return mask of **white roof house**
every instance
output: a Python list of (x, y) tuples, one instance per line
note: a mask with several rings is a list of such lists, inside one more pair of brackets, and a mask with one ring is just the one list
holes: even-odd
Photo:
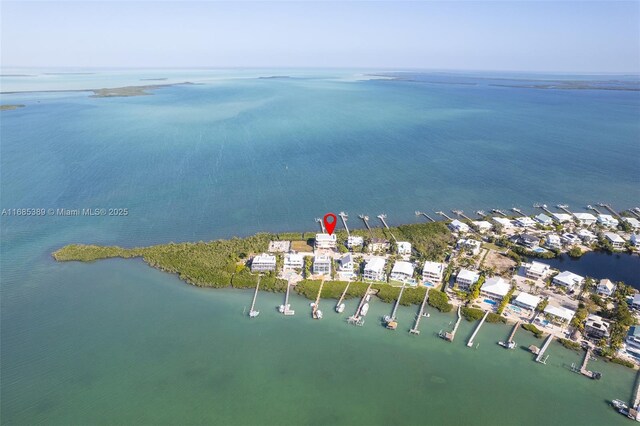
[(483, 221), (473, 221), (472, 223), (475, 228), (480, 232), (485, 232), (490, 230), (494, 227), (493, 226), (490, 222), (482, 220)]
[(429, 261), (425, 261), (422, 272), (423, 280), (431, 283), (432, 284), (438, 284), (442, 281), (443, 275), (446, 265), (443, 263)]
[(512, 229), (514, 226), (513, 222), (507, 218), (496, 216), (497, 217), (492, 217), (492, 220), (500, 225), (505, 229)]
[(595, 239), (596, 235), (592, 232), (587, 229), (581, 229), (576, 232), (577, 236), (581, 238), (583, 242), (587, 243)]
[(412, 247), (412, 245), (408, 242), (403, 241), (399, 241), (398, 243), (397, 241), (397, 251), (399, 255), (411, 255)]
[(284, 262), (284, 267), (285, 269), (289, 269), (302, 268), (304, 265), (304, 256), (301, 254), (293, 253), (289, 253), (285, 255)]
[(460, 249), (470, 251), (473, 255), (477, 255), (480, 251), (481, 247), (481, 242), (470, 238), (464, 238), (457, 241), (457, 248)]
[(455, 219), (447, 226), (454, 232), (463, 232), (461, 233), (469, 232), (469, 226), (466, 224), (456, 219)]
[(640, 220), (633, 218), (626, 217), (622, 219), (631, 226), (631, 228), (635, 229), (639, 229), (640, 227)]
[(515, 222), (517, 226), (522, 227), (533, 227), (537, 224), (536, 223), (533, 219), (527, 216), (523, 216), (515, 219)]
[(618, 226), (619, 221), (611, 215), (607, 214), (599, 214), (597, 219), (598, 223), (606, 227), (609, 227), (614, 228)]
[(584, 280), (584, 277), (573, 273), (569, 271), (564, 271), (557, 275), (553, 279), (553, 284), (563, 286), (567, 288), (568, 290), (572, 290), (576, 285), (581, 285)]
[(336, 234), (320, 233), (316, 234), (315, 241), (315, 247), (318, 249), (328, 249), (335, 248), (337, 239), (336, 238)]
[(456, 282), (460, 287), (464, 288), (468, 288), (472, 285), (477, 282), (480, 276), (478, 272), (465, 269), (461, 269), (458, 273), (456, 277)]
[(559, 222), (562, 223), (571, 222), (573, 219), (572, 215), (565, 213), (553, 213), (553, 217)]
[(525, 275), (529, 278), (536, 279), (543, 278), (550, 271), (550, 265), (535, 261), (531, 261), (533, 262), (524, 265), (525, 271)]
[(541, 213), (534, 217), (534, 220), (541, 224), (542, 225), (547, 226), (552, 224), (553, 223), (553, 219), (543, 213)]
[(313, 268), (313, 274), (330, 274), (331, 272), (332, 258), (327, 255), (317, 255), (314, 257)]
[(529, 310), (533, 310), (537, 307), (541, 300), (541, 298), (537, 296), (524, 292), (520, 292), (516, 298), (513, 302), (513, 304)]
[(551, 249), (560, 249), (562, 246), (561, 237), (556, 234), (548, 234), (545, 239), (545, 246), (546, 246)]
[(632, 234), (630, 238), (630, 242), (636, 247), (640, 247), (640, 234), (635, 233), (633, 234)]
[(567, 322), (571, 320), (575, 314), (575, 311), (567, 308), (554, 306), (555, 305), (548, 304), (546, 308), (544, 309), (544, 313), (553, 317), (557, 319), (562, 322)]
[(501, 299), (506, 296), (509, 291), (511, 287), (507, 281), (500, 277), (491, 277), (486, 280), (483, 284), (481, 288), (481, 293), (492, 298), (497, 299)]
[(604, 296), (611, 297), (616, 289), (616, 285), (608, 279), (601, 279), (597, 287), (597, 293)]
[(265, 253), (259, 254), (261, 255), (256, 255), (253, 259), (251, 264), (251, 268), (252, 272), (272, 271), (276, 269), (276, 256)]
[(573, 213), (576, 218), (582, 225), (589, 226), (595, 223), (597, 219), (593, 214), (589, 213)]
[(385, 259), (381, 257), (372, 257), (366, 264), (363, 273), (363, 277), (365, 280), (378, 281), (384, 281), (385, 263)]
[(347, 239), (347, 247), (350, 248), (358, 247), (363, 245), (364, 241), (363, 237), (359, 236), (349, 236)]
[(606, 232), (605, 234), (605, 238), (610, 242), (615, 249), (619, 249), (623, 247), (625, 242), (625, 240), (619, 235), (615, 233), (611, 232)]
[(640, 309), (640, 293), (636, 293), (633, 298), (632, 301), (632, 307), (635, 309)]
[(413, 278), (414, 266), (410, 262), (402, 261), (397, 261), (394, 265), (391, 272), (390, 277), (391, 279), (399, 281), (404, 281)]

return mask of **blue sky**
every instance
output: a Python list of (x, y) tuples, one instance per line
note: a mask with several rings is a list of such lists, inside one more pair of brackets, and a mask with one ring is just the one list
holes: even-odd
[(401, 68), (636, 73), (640, 72), (640, 1), (588, 1), (504, 1), (492, 2), (478, 1), (346, 2), (310, 1), (282, 2), (210, 1), (188, 2), (150, 1), (135, 2), (1, 1), (1, 58), (3, 67), (316, 67)]

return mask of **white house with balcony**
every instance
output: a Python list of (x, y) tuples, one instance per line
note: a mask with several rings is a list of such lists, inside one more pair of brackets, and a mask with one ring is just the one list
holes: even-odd
[(611, 297), (615, 291), (616, 290), (616, 286), (613, 282), (608, 279), (602, 279), (599, 283), (596, 290), (597, 294), (606, 297)]
[(576, 312), (567, 308), (555, 306), (548, 303), (544, 310), (545, 316), (551, 321), (555, 323), (561, 324), (568, 323), (572, 319)]
[(625, 240), (619, 235), (615, 233), (611, 232), (606, 232), (605, 235), (605, 239), (612, 245), (613, 249), (618, 250), (620, 250), (624, 248)]
[(590, 226), (596, 223), (597, 219), (593, 214), (589, 213), (574, 213), (575, 218), (576, 218), (581, 225), (586, 226)]
[(337, 240), (336, 234), (320, 233), (316, 234), (315, 241), (315, 249), (335, 249)]
[(276, 267), (276, 257), (277, 256), (265, 253), (257, 255), (253, 258), (251, 265), (251, 272), (258, 272), (275, 271)]
[(349, 236), (347, 239), (347, 247), (350, 249), (363, 246), (364, 242), (364, 241), (363, 237), (359, 236)]
[(456, 277), (456, 283), (460, 289), (467, 290), (474, 284), (479, 280), (480, 275), (477, 271), (473, 271), (462, 268), (458, 273)]
[(537, 296), (524, 292), (520, 292), (512, 303), (513, 304), (522, 308), (533, 311), (537, 307), (541, 300), (541, 298)]
[(584, 277), (576, 274), (569, 271), (564, 271), (554, 277), (552, 283), (556, 285), (564, 287), (569, 291), (571, 291), (578, 287), (582, 285), (584, 281)]
[(429, 261), (425, 261), (422, 272), (423, 280), (435, 285), (436, 285), (442, 282), (444, 270), (446, 269), (446, 265), (443, 263)]
[(381, 257), (372, 257), (366, 264), (363, 273), (363, 279), (371, 281), (385, 281), (385, 259)]
[(601, 225), (605, 227), (611, 228), (615, 228), (619, 225), (619, 221), (611, 215), (607, 214), (599, 214), (597, 220), (597, 222)]
[(480, 294), (485, 297), (495, 301), (500, 301), (507, 295), (510, 290), (511, 286), (507, 281), (500, 277), (491, 277), (486, 280), (481, 287)]
[(588, 244), (592, 242), (592, 241), (596, 239), (596, 235), (594, 233), (587, 229), (581, 229), (576, 232), (577, 236), (581, 239), (583, 243)]
[(553, 213), (552, 215), (558, 223), (565, 223), (572, 222), (573, 220), (573, 216), (569, 214), (565, 213)]
[(410, 256), (412, 252), (412, 247), (411, 243), (404, 241), (401, 241), (397, 242), (397, 251), (398, 255), (403, 256)]
[(341, 280), (349, 280), (353, 279), (355, 275), (354, 270), (354, 263), (352, 255), (349, 253), (342, 255), (338, 260), (338, 267), (337, 271), (339, 275)]
[(531, 217), (526, 216), (522, 216), (515, 219), (515, 222), (516, 226), (524, 228), (531, 228), (535, 227), (536, 223)]
[(452, 232), (465, 233), (470, 231), (468, 230), (470, 230), (468, 225), (456, 219), (454, 219), (448, 226)]
[(404, 261), (396, 261), (393, 267), (390, 275), (390, 279), (403, 282), (410, 280), (413, 276), (414, 270), (414, 266), (410, 262)]
[(284, 263), (283, 267), (287, 270), (295, 269), (299, 269), (303, 268), (304, 264), (304, 257), (302, 254), (294, 253), (286, 253), (284, 259)]
[(313, 263), (313, 274), (318, 275), (324, 275), (331, 274), (332, 257), (325, 255), (315, 255)]
[(587, 335), (588, 336), (595, 339), (609, 338), (609, 326), (611, 325), (598, 315), (590, 314), (586, 320), (584, 330)]
[(550, 266), (546, 264), (535, 261), (530, 262), (532, 263), (524, 264), (525, 274), (526, 277), (535, 280), (542, 279), (548, 274), (550, 270)]
[(562, 243), (559, 235), (555, 234), (547, 234), (545, 238), (545, 246), (548, 248), (553, 250), (562, 248)]
[(629, 224), (630, 227), (635, 230), (640, 229), (640, 220), (630, 217), (624, 217), (622, 220), (628, 224)]

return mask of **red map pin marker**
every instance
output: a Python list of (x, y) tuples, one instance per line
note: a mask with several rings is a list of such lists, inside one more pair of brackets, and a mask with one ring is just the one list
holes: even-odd
[(332, 234), (335, 228), (337, 222), (337, 218), (335, 214), (331, 213), (327, 213), (324, 217), (323, 219), (324, 225), (329, 235), (333, 235)]

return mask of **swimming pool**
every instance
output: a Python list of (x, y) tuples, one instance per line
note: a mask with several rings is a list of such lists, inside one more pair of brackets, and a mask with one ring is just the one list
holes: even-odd
[(536, 248), (531, 250), (534, 252), (539, 253), (543, 253), (547, 252), (547, 250), (541, 247), (536, 247)]
[(522, 309), (518, 307), (513, 305), (510, 305), (509, 308), (513, 311), (517, 313), (521, 313)]
[(484, 299), (484, 303), (485, 302), (492, 305), (496, 305), (498, 303), (490, 299)]

